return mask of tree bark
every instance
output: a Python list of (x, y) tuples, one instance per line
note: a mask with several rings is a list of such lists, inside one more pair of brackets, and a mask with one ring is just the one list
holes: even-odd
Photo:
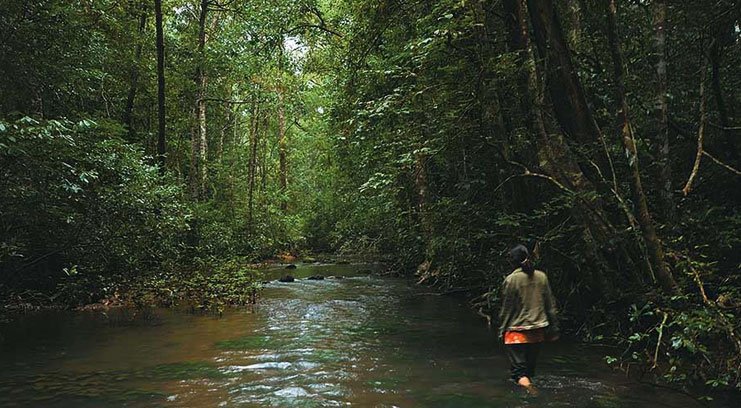
[[(614, 178), (611, 161), (600, 129), (596, 122), (589, 106), (575, 67), (571, 58), (571, 53), (552, 0), (526, 0), (535, 35), (535, 41), (541, 55), (545, 58), (547, 67), (546, 82), (558, 123), (567, 136), (579, 144), (579, 148), (573, 151), (577, 153), (579, 167), (585, 176), (597, 186), (601, 185), (604, 169), (610, 168)], [(604, 150), (604, 156), (600, 153), (594, 163), (588, 158), (589, 152)]]
[(137, 35), (137, 42), (134, 60), (130, 69), (130, 84), (125, 107), (122, 118), (122, 121), (128, 132), (130, 140), (134, 140), (136, 133), (133, 124), (133, 111), (139, 76), (139, 65), (141, 60), (143, 45), (143, 41), (142, 37), (146, 26), (146, 22), (147, 14), (145, 10), (140, 14)]
[(155, 0), (156, 34), (157, 62), (158, 94), (158, 135), (157, 154), (160, 173), (164, 175), (166, 162), (166, 143), (165, 102), (165, 81), (164, 70), (165, 56), (163, 26), (162, 5), (162, 0)]
[(254, 201), (254, 194), (257, 160), (257, 155), (259, 136), (259, 105), (256, 96), (254, 99), (250, 124), (250, 155), (249, 159), (248, 188), (248, 233), (251, 235), (253, 231)]
[(196, 57), (197, 58), (196, 65), (195, 82), (196, 86), (196, 98), (194, 110), (195, 124), (191, 140), (192, 145), (191, 172), (191, 182), (190, 184), (191, 196), (195, 202), (205, 198), (206, 181), (207, 171), (207, 157), (208, 147), (206, 113), (206, 91), (208, 80), (205, 70), (205, 46), (208, 35), (206, 28), (206, 23), (208, 12), (209, 0), (201, 0), (200, 4), (198, 42)]
[(667, 293), (678, 293), (678, 287), (666, 262), (663, 247), (657, 235), (648, 206), (646, 197), (643, 190), (639, 166), (639, 160), (633, 131), (629, 117), (629, 108), (626, 96), (624, 81), (624, 68), (617, 28), (617, 11), (615, 0), (610, 0), (607, 16), (607, 28), (609, 44), (614, 66), (614, 78), (616, 90), (617, 111), (617, 130), (621, 137), (628, 160), (630, 171), (633, 202), (637, 212), (637, 217), (656, 278), (663, 290)]
[[(268, 137), (263, 137), (261, 142), (261, 146), (258, 146), (258, 150), (261, 150), (261, 155), (258, 151), (259, 160), (260, 176), (260, 191), (264, 193), (267, 189), (267, 181), (268, 171), (267, 167), (268, 143)], [(263, 119), (263, 129), (269, 129), (270, 123), (270, 118), (266, 115)]]
[(707, 98), (705, 90), (706, 74), (707, 69), (706, 62), (703, 56), (703, 62), (701, 70), (701, 74), (699, 92), (700, 102), (699, 111), (700, 119), (698, 133), (696, 155), (690, 175), (682, 191), (685, 197), (691, 192), (694, 180), (698, 174), (704, 150), (704, 141), (706, 121), (706, 112)]
[[(541, 90), (541, 82), (530, 42), (526, 7), (523, 0), (503, 0), (504, 16), (508, 30), (510, 51), (518, 53), (518, 65), (523, 67), (518, 80), (521, 110), (527, 119), (526, 126), (529, 132), (535, 136), (537, 142), (539, 166), (561, 183), (576, 191), (588, 193), (594, 191), (594, 187), (585, 177), (574, 160), (560, 135), (549, 135), (547, 130), (543, 112), (544, 100)], [(610, 290), (611, 286), (606, 284), (604, 273), (607, 263), (600, 251), (603, 246), (596, 241), (607, 241), (604, 227), (600, 221), (595, 219), (592, 212), (600, 213), (599, 218), (605, 218), (598, 202), (588, 202), (579, 200), (573, 210), (575, 219), (580, 220), (585, 248), (585, 255), (591, 265), (595, 266), (592, 271), (593, 286), (600, 294)]]
[(419, 151), (414, 154), (414, 177), (417, 196), (417, 212), (422, 229), (422, 232), (426, 242), (430, 242), (432, 235), (432, 224), (429, 215), (429, 187), (428, 182), (426, 160), (427, 162), (427, 155)]
[(581, 39), (581, 18), (582, 10), (580, 0), (568, 0), (568, 12), (571, 25), (569, 32), (569, 41), (571, 44), (572, 49), (577, 49)]
[(281, 211), (285, 213), (288, 207), (287, 192), (287, 151), (286, 128), (286, 118), (285, 111), (284, 90), (280, 85), (277, 90), (278, 100), (278, 139), (279, 161), (279, 175), (280, 197), (280, 205)]
[(657, 163), (659, 168), (660, 198), (663, 216), (666, 221), (671, 222), (674, 218), (675, 213), (672, 184), (672, 171), (671, 167), (668, 119), (668, 107), (667, 94), (668, 90), (667, 73), (666, 34), (667, 0), (655, 0), (653, 6), (654, 39), (653, 44), (657, 79), (654, 112), (657, 121), (656, 134), (656, 141), (658, 146)]

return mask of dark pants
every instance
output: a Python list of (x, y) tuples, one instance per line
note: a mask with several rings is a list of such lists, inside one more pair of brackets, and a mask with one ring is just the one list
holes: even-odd
[(505, 345), (506, 352), (511, 364), (511, 378), (516, 382), (522, 377), (532, 378), (535, 374), (536, 360), (540, 350), (540, 343), (530, 343), (528, 344), (513, 344)]

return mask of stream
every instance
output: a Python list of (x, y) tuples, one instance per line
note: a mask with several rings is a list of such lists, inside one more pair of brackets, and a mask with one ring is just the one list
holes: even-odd
[[(232, 310), (218, 318), (160, 309), (145, 318), (127, 319), (112, 312), (45, 312), (28, 315), (0, 326), (0, 407), (347, 407), (693, 407), (701, 405), (684, 394), (631, 381), (602, 362), (606, 351), (563, 340), (543, 347), (535, 380), (542, 394), (529, 398), (508, 381), (508, 363), (495, 335), (470, 309), (463, 298), (436, 295), (408, 280), (375, 276), (368, 265), (299, 265), (298, 269), (268, 271), (272, 280), (288, 271), (298, 279), (291, 283), (268, 283), (257, 308)], [(345, 277), (341, 279), (309, 280), (303, 278), (316, 274)]]

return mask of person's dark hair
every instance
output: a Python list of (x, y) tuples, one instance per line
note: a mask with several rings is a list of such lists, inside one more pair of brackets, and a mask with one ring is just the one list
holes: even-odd
[(514, 264), (522, 268), (523, 271), (530, 275), (534, 274), (534, 267), (532, 263), (529, 258), (529, 251), (525, 246), (520, 244), (516, 246), (510, 250), (510, 256)]

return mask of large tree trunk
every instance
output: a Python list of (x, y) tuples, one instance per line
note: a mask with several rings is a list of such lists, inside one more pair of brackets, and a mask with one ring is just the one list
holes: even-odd
[[(547, 77), (547, 86), (553, 103), (553, 107), (558, 120), (565, 133), (586, 147), (596, 145), (599, 140), (600, 131), (589, 107), (575, 67), (572, 62), (570, 50), (566, 42), (565, 37), (551, 0), (528, 0), (528, 6), (534, 30), (536, 43), (541, 54), (546, 58), (548, 70)], [(591, 168), (587, 173), (592, 174)]]
[(137, 35), (137, 42), (134, 59), (130, 71), (130, 84), (125, 107), (122, 118), (123, 125), (127, 128), (130, 140), (134, 140), (136, 133), (133, 124), (133, 111), (139, 76), (139, 66), (141, 59), (143, 44), (143, 35), (146, 25), (146, 20), (147, 14), (145, 10), (140, 14)]
[(280, 205), (281, 211), (286, 212), (288, 206), (287, 193), (287, 151), (286, 128), (286, 122), (284, 94), (284, 90), (279, 86), (277, 90), (278, 100), (278, 139), (279, 161), (279, 174), (280, 196)]
[(665, 220), (671, 222), (674, 217), (675, 210), (673, 201), (672, 178), (668, 125), (668, 107), (667, 94), (668, 90), (667, 73), (666, 38), (667, 5), (666, 0), (655, 0), (653, 17), (654, 33), (654, 52), (656, 63), (656, 73), (657, 77), (655, 105), (654, 109), (657, 122), (656, 135), (656, 142), (658, 146), (657, 163), (659, 168), (660, 196), (662, 210)]
[[(538, 150), (538, 160), (541, 168), (561, 183), (576, 191), (587, 193), (594, 191), (594, 186), (586, 179), (571, 155), (568, 148), (560, 135), (549, 135), (546, 126), (542, 109), (544, 102), (538, 70), (530, 43), (526, 8), (523, 0), (503, 0), (504, 16), (509, 36), (509, 50), (518, 53), (518, 65), (522, 67), (518, 81), (520, 104), (523, 115), (527, 118), (526, 125), (528, 132), (536, 138)], [(573, 211), (575, 219), (580, 220), (585, 246), (585, 256), (593, 267), (592, 286), (600, 293), (610, 290), (610, 286), (605, 283), (604, 271), (608, 269), (600, 248), (604, 248), (598, 241), (606, 242), (606, 234), (603, 222), (594, 219), (596, 213), (601, 220), (606, 218), (598, 202), (578, 201)]]
[(614, 66), (614, 76), (616, 91), (617, 111), (617, 130), (621, 137), (628, 160), (630, 170), (632, 195), (643, 237), (657, 279), (662, 289), (668, 293), (674, 293), (678, 291), (677, 285), (666, 262), (663, 247), (656, 233), (652, 218), (648, 208), (647, 200), (643, 190), (639, 166), (639, 162), (635, 139), (629, 116), (629, 107), (627, 102), (624, 81), (624, 68), (617, 28), (617, 12), (615, 0), (610, 0), (608, 15), (608, 38)]
[[(527, 0), (528, 8), (535, 35), (535, 41), (539, 51), (546, 61), (546, 83), (558, 123), (565, 134), (579, 146), (572, 151), (577, 155), (577, 162), (583, 174), (603, 193), (610, 190), (605, 186), (603, 174), (610, 174), (612, 178), (613, 190), (618, 190), (611, 158), (608, 153), (607, 145), (590, 109), (582, 86), (571, 58), (571, 54), (558, 16), (551, 0)], [(589, 153), (602, 151), (593, 161)]]
[(158, 92), (158, 136), (157, 153), (161, 175), (165, 172), (166, 158), (166, 142), (165, 103), (165, 84), (164, 67), (165, 57), (164, 42), (162, 8), (161, 0), (155, 0), (156, 34), (157, 64)]

